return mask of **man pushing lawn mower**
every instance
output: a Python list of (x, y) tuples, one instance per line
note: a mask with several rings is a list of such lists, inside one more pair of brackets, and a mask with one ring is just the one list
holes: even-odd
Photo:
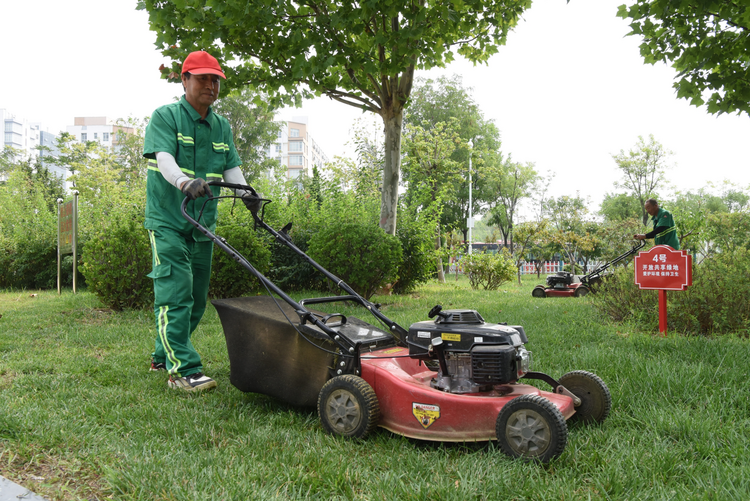
[[(192, 344), (191, 337), (205, 311), (210, 280), (213, 243), (182, 217), (180, 206), (186, 196), (190, 201), (187, 206), (188, 213), (196, 214), (202, 209), (196, 198), (217, 196), (221, 188), (209, 186), (206, 181), (224, 178), (227, 182), (244, 185), (246, 181), (239, 167), (241, 162), (234, 145), (230, 125), (226, 119), (214, 114), (210, 106), (219, 95), (220, 78), (226, 78), (217, 60), (205, 51), (189, 53), (182, 66), (182, 82), (185, 93), (179, 102), (166, 105), (155, 110), (145, 131), (144, 156), (148, 159), (146, 216), (145, 227), (148, 231), (152, 249), (153, 269), (148, 276), (154, 280), (154, 306), (157, 333), (151, 365), (151, 371), (166, 370), (169, 375), (168, 387), (193, 392), (215, 388), (216, 382), (204, 374), (200, 356)], [(203, 215), (203, 221), (213, 230), (216, 224), (217, 214), (216, 204), (210, 204)], [(243, 197), (247, 205), (251, 201)]]
[(655, 199), (651, 198), (645, 202), (644, 207), (646, 211), (652, 218), (653, 231), (645, 234), (637, 234), (633, 237), (638, 240), (642, 240), (654, 238), (654, 245), (667, 245), (676, 250), (680, 250), (679, 240), (677, 236), (676, 227), (671, 213), (660, 207)]

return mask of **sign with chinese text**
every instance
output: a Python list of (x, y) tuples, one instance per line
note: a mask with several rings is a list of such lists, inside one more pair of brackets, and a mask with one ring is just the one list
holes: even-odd
[(673, 290), (684, 290), (688, 286), (692, 285), (692, 257), (684, 251), (677, 251), (666, 245), (658, 245), (645, 252), (640, 252), (635, 258), (635, 283), (642, 289)]

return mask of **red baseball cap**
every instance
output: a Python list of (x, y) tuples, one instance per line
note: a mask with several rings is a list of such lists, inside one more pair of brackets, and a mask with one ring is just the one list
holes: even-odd
[(186, 58), (182, 66), (182, 74), (189, 72), (196, 75), (205, 74), (214, 74), (226, 79), (226, 78), (216, 58), (215, 58), (207, 52), (202, 50), (190, 53)]

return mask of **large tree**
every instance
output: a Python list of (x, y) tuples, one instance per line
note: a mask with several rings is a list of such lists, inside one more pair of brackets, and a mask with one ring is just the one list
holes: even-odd
[(619, 154), (612, 156), (623, 175), (622, 180), (614, 185), (626, 189), (640, 202), (643, 225), (647, 224), (649, 216), (646, 212), (644, 206), (646, 200), (654, 196), (658, 188), (663, 187), (666, 182), (665, 171), (668, 166), (666, 162), (672, 154), (650, 135), (647, 143), (642, 136), (638, 136), (638, 142), (635, 148), (625, 152), (621, 150)]
[(619, 6), (618, 15), (623, 18), (631, 18), (631, 34), (644, 37), (640, 49), (646, 63), (653, 64), (660, 61), (670, 64), (679, 72), (673, 85), (679, 98), (684, 98), (697, 107), (706, 104), (709, 113), (740, 112), (750, 113), (750, 7), (746, 1), (738, 0), (636, 0), (631, 6)]
[(163, 67), (162, 76), (173, 80), (179, 77), (179, 63), (192, 49), (203, 48), (217, 56), (226, 70), (228, 88), (250, 85), (273, 96), (272, 104), (293, 101), (322, 94), (338, 101), (379, 115), (385, 125), (385, 151), (380, 226), (390, 233), (395, 233), (401, 150), (401, 131), (403, 111), (411, 93), (415, 70), (442, 66), (453, 60), (456, 53), (474, 62), (485, 62), (505, 42), (508, 32), (517, 22), (521, 13), (531, 5), (531, 0), (469, 0), (450, 2), (427, 2), (423, 0), (375, 0), (367, 2), (346, 0), (287, 0), (256, 2), (236, 0), (140, 0), (138, 8), (148, 10), (151, 28), (156, 34), (156, 46), (173, 61), (171, 67)]
[(575, 273), (577, 261), (581, 258), (581, 252), (590, 251), (594, 248), (593, 238), (589, 233), (586, 218), (588, 212), (587, 201), (577, 194), (575, 197), (563, 196), (556, 198), (549, 198), (544, 204), (546, 214), (551, 224), (550, 233), (551, 239), (558, 247), (561, 253), (565, 255), (571, 264), (571, 271)]
[[(455, 128), (456, 120), (452, 120), (447, 123), (440, 122), (427, 131), (416, 125), (407, 126), (404, 143), (406, 152), (404, 167), (405, 179), (408, 186), (406, 195), (407, 203), (413, 207), (419, 207), (422, 211), (431, 212), (439, 216), (444, 201), (452, 196), (462, 179), (462, 169), (460, 164), (451, 158), (456, 149), (465, 148)], [(441, 223), (437, 219), (434, 238), (436, 252), (441, 246)], [(442, 257), (438, 255), (436, 263), (438, 279), (441, 283), (445, 282)]]
[(118, 162), (122, 167), (122, 181), (132, 186), (146, 178), (148, 165), (148, 161), (143, 155), (143, 145), (145, 128), (148, 122), (148, 117), (140, 119), (131, 116), (126, 119), (121, 118), (116, 121), (115, 136), (116, 146), (114, 150)]
[(517, 211), (522, 200), (530, 197), (539, 180), (539, 176), (534, 167), (533, 163), (522, 164), (513, 162), (510, 159), (502, 164), (501, 168), (490, 173), (488, 177), (488, 184), (494, 194), (494, 199), (489, 204), (491, 217), (489, 222), (499, 227), (505, 241), (514, 252), (513, 230)]
[(609, 224), (616, 224), (620, 222), (632, 219), (636, 217), (642, 218), (643, 207), (639, 199), (628, 193), (605, 193), (599, 213), (603, 217), (605, 222)]
[[(461, 178), (453, 180), (456, 184), (451, 196), (444, 198), (441, 213), (441, 225), (448, 230), (458, 229), (463, 235), (463, 240), (467, 241), (469, 214), (476, 215), (480, 214), (496, 200), (496, 192), (487, 180), (494, 176), (502, 161), (500, 132), (492, 121), (485, 119), (479, 106), (472, 97), (472, 88), (464, 86), (461, 75), (455, 75), (448, 77), (442, 76), (436, 79), (417, 79), (404, 119), (405, 123), (418, 126), (427, 131), (448, 123), (464, 143), (472, 142), (472, 148), (456, 148), (450, 158), (461, 166)], [(469, 206), (469, 181), (471, 176), (471, 208)], [(470, 154), (472, 158), (470, 177), (469, 173), (469, 158)]]

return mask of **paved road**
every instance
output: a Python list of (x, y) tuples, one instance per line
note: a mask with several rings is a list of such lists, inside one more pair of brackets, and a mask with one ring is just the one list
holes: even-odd
[(6, 479), (0, 476), (0, 501), (47, 501), (46, 499), (39, 496), (25, 488)]

